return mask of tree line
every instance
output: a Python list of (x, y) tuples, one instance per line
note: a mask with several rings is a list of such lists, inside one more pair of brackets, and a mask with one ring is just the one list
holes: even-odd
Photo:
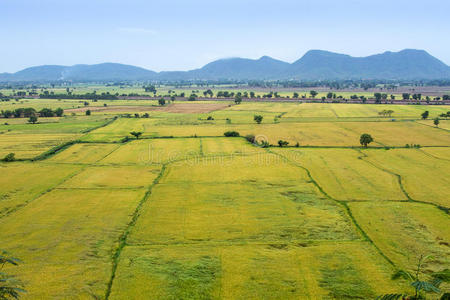
[(5, 118), (29, 118), (33, 116), (48, 117), (60, 117), (63, 115), (64, 111), (62, 108), (58, 108), (54, 110), (53, 110), (49, 108), (44, 108), (39, 111), (33, 108), (16, 108), (18, 109), (10, 110), (1, 110), (0, 113), (0, 117)]

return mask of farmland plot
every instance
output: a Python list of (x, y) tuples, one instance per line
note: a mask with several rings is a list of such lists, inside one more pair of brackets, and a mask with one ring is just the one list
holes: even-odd
[(295, 162), (309, 170), (312, 176), (325, 191), (332, 197), (339, 200), (372, 200), (376, 201), (393, 200), (405, 200), (407, 199), (401, 189), (396, 176), (387, 172), (381, 170), (361, 159), (362, 154), (354, 150), (344, 149), (313, 149), (291, 150), (278, 150), (273, 150), (288, 158), (292, 157)]
[(432, 203), (446, 207), (450, 207), (450, 201), (448, 197), (450, 193), (450, 179), (446, 176), (442, 176), (442, 174), (449, 174), (450, 170), (450, 162), (444, 160), (431, 157), (419, 150), (413, 149), (393, 149), (389, 150), (367, 150), (363, 152), (368, 156), (363, 159), (375, 164), (378, 168), (386, 170), (400, 176), (405, 190), (412, 199)]
[(33, 298), (70, 298), (74, 296), (82, 298), (97, 297), (103, 297), (110, 277), (111, 265), (111, 254), (121, 234), (129, 222), (135, 208), (144, 195), (145, 190), (80, 190), (56, 189), (37, 199), (13, 215), (0, 219), (0, 239), (4, 245), (8, 245), (8, 250), (24, 260), (27, 267), (6, 269), (10, 272), (14, 272), (23, 280), (27, 287), (28, 294)]

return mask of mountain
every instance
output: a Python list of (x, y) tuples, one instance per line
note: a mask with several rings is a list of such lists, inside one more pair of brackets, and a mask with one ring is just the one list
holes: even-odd
[(0, 74), (0, 81), (55, 81), (62, 80), (85, 81), (103, 81), (126, 80), (145, 80), (155, 77), (157, 73), (143, 68), (128, 65), (113, 63), (101, 63), (103, 64), (87, 65), (61, 66), (55, 65), (47, 65), (27, 68), (13, 74), (4, 73)]
[(113, 81), (124, 80), (128, 81), (151, 80), (217, 80), (221, 79), (240, 80), (272, 80), (285, 79), (308, 80), (379, 79), (450, 79), (450, 67), (438, 59), (432, 56), (423, 50), (406, 49), (398, 52), (386, 52), (365, 57), (357, 57), (320, 50), (310, 50), (298, 60), (291, 64), (265, 56), (258, 59), (236, 58), (231, 58), (216, 60), (198, 69), (187, 71), (156, 72), (133, 66), (114, 63), (107, 63), (91, 65), (58, 66), (50, 65), (27, 68), (16, 73), (0, 73), (0, 82), (11, 81), (55, 81), (62, 80), (85, 81)]
[(450, 78), (450, 67), (423, 50), (406, 49), (399, 52), (387, 52), (366, 57), (356, 57), (319, 50), (313, 50), (309, 51), (301, 58), (292, 64), (292, 68), (289, 73), (290, 77), (298, 79), (401, 79), (435, 79)]
[(239, 80), (240, 79), (271, 79), (284, 76), (290, 67), (290, 64), (267, 56), (264, 56), (257, 60), (241, 58), (235, 58), (223, 59), (212, 62), (199, 69), (188, 72), (188, 77), (195, 79), (226, 79), (231, 78)]

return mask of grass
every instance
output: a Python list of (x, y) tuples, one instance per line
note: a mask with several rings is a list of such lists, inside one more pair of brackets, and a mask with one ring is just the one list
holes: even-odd
[(143, 197), (145, 190), (78, 190), (56, 189), (42, 196), (14, 214), (0, 220), (0, 239), (10, 252), (24, 261), (24, 268), (16, 268), (12, 270), (7, 270), (15, 273), (25, 282), (28, 294), (35, 298), (70, 298), (76, 295), (81, 298), (94, 297), (102, 297), (106, 288), (106, 284), (110, 276), (110, 254), (119, 237), (120, 233), (130, 220), (130, 216), (139, 201)]
[[(25, 119), (10, 119), (10, 125), (0, 125), (0, 155), (15, 152), (18, 158), (43, 157), (41, 161), (0, 163), (0, 246), (23, 260), (21, 266), (5, 270), (17, 274), (24, 282), (28, 298), (86, 298), (115, 299), (138, 298), (184, 299), (369, 299), (381, 294), (405, 291), (405, 282), (391, 281), (390, 276), (397, 268), (410, 268), (419, 254), (433, 254), (437, 259), (426, 266), (427, 272), (444, 269), (449, 265), (448, 195), (449, 151), (449, 132), (443, 128), (435, 128), (426, 121), (419, 120), (420, 113), (427, 108), (432, 116), (449, 109), (443, 106), (414, 106), (275, 103), (244, 103), (208, 113), (172, 113), (164, 111), (150, 111), (150, 118), (119, 118), (111, 122), (114, 112), (40, 119), (41, 124), (28, 125)], [(2, 102), (0, 107), (55, 107), (74, 108), (83, 105), (83, 101), (30, 99), (12, 103)], [(224, 138), (223, 132), (236, 130), (242, 135), (253, 134), (276, 145), (279, 139), (301, 147), (278, 148), (262, 148), (251, 144), (242, 137)], [(93, 101), (90, 106), (114, 105), (132, 107), (136, 105), (155, 105), (156, 101), (142, 100)], [(376, 140), (366, 149), (360, 149), (359, 137), (362, 132), (370, 133)], [(43, 152), (76, 139), (77, 142), (49, 156), (42, 156)], [(396, 122), (378, 116), (378, 110), (393, 109)], [(132, 131), (143, 131), (142, 139), (119, 142)], [(425, 147), (388, 149), (393, 146), (404, 147), (406, 143), (420, 144)], [(264, 116), (263, 124), (255, 124), (253, 117), (256, 113)], [(75, 86), (78, 93), (95, 88)]]
[(379, 168), (386, 170), (401, 177), (401, 182), (409, 197), (414, 200), (432, 203), (446, 207), (449, 207), (448, 195), (450, 194), (450, 183), (448, 177), (442, 175), (450, 173), (450, 164), (445, 161), (431, 157), (420, 150), (416, 149), (393, 149), (389, 150), (367, 150), (363, 152), (368, 156), (363, 159), (374, 164)]
[(121, 299), (129, 296), (130, 291), (137, 291), (133, 295), (138, 298), (152, 297), (168, 299), (296, 299), (339, 298), (363, 298), (372, 297), (386, 291), (397, 291), (405, 288), (395, 282), (390, 281), (390, 274), (393, 270), (383, 264), (379, 257), (367, 243), (352, 242), (346, 243), (309, 245), (289, 245), (278, 247), (267, 245), (221, 245), (211, 246), (200, 244), (193, 245), (133, 246), (126, 248), (118, 268), (117, 283), (113, 288), (110, 299)]
[(426, 265), (425, 272), (434, 271), (440, 271), (450, 264), (450, 256), (448, 250), (448, 245), (450, 238), (450, 233), (448, 229), (450, 226), (450, 222), (447, 214), (435, 207), (430, 205), (418, 203), (382, 203), (371, 202), (369, 203), (350, 203), (349, 205), (355, 217), (359, 220), (360, 224), (377, 245), (387, 255), (396, 263), (399, 268), (406, 269), (411, 271), (416, 266), (420, 255), (432, 255), (435, 259)]
[(126, 188), (130, 189), (143, 188), (151, 184), (153, 180), (157, 177), (160, 171), (160, 167), (124, 166), (94, 166), (87, 168), (80, 173), (63, 183), (59, 188)]
[(58, 153), (54, 156), (47, 160), (51, 162), (66, 163), (83, 163), (85, 164), (94, 163), (103, 158), (114, 151), (119, 148), (119, 145), (113, 144), (88, 144), (85, 143), (81, 144), (75, 144), (71, 146), (66, 150)]
[(175, 160), (182, 159), (199, 155), (200, 147), (200, 139), (157, 139), (147, 140), (135, 140), (126, 144), (121, 146), (120, 148), (109, 155), (101, 161), (102, 163), (125, 164), (143, 164), (162, 163)]
[(149, 201), (143, 208), (141, 216), (131, 234), (130, 239), (130, 244), (165, 244), (194, 243), (200, 241), (207, 243), (285, 243), (315, 240), (353, 240), (359, 237), (342, 207), (320, 195), (312, 184), (302, 181), (298, 183), (271, 184), (253, 183), (205, 184), (181, 183), (161, 184), (155, 187)]
[(42, 194), (56, 186), (71, 176), (80, 171), (80, 166), (73, 166), (65, 165), (59, 166), (40, 163), (18, 162), (20, 163), (4, 163), (0, 164), (0, 171), (6, 175), (0, 176), (0, 218), (23, 207), (34, 200)]
[(299, 164), (303, 166), (309, 170), (312, 176), (325, 191), (333, 198), (339, 200), (370, 200), (374, 201), (395, 200), (407, 200), (401, 189), (395, 176), (389, 173), (383, 171), (369, 164), (360, 158), (361, 154), (354, 150), (344, 149), (305, 149), (299, 150), (287, 149), (276, 149), (275, 151), (287, 157), (292, 158)]

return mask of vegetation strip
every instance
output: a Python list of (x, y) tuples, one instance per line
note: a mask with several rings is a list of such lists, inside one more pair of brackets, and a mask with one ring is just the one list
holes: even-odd
[(121, 253), (123, 249), (127, 243), (127, 239), (132, 229), (136, 223), (140, 215), (140, 212), (144, 204), (146, 203), (152, 192), (153, 187), (158, 184), (164, 173), (166, 169), (166, 164), (163, 164), (160, 172), (148, 189), (141, 201), (140, 201), (133, 214), (130, 222), (127, 226), (125, 230), (122, 234), (119, 239), (119, 244), (112, 258), (113, 262), (112, 263), (111, 277), (108, 283), (107, 288), (105, 295), (105, 299), (109, 299), (111, 292), (113, 283), (116, 275), (116, 271), (118, 266)]
[(292, 161), (281, 154), (275, 153), (268, 149), (269, 153), (275, 154), (281, 157), (293, 165), (299, 167), (305, 171), (313, 184), (317, 187), (320, 192), (329, 199), (334, 201), (344, 207), (349, 217), (354, 225), (366, 240), (372, 244), (382, 257), (386, 259), (391, 265), (395, 267), (394, 262), (386, 255), (380, 249), (361, 227), (353, 215), (350, 208), (345, 201), (335, 199), (328, 194), (323, 189), (314, 179), (311, 174), (309, 170), (303, 166)]
[(448, 214), (449, 214), (449, 212), (450, 208), (445, 207), (429, 202), (424, 201), (416, 200), (411, 197), (406, 190), (406, 189), (403, 184), (401, 175), (398, 174), (377, 165), (377, 164), (367, 160), (368, 159), (364, 159), (368, 157), (366, 154), (359, 150), (359, 154), (360, 152), (362, 154), (361, 158), (362, 160), (380, 170), (390, 174), (396, 176), (399, 185), (401, 189), (401, 190), (408, 200), (403, 202), (410, 202), (423, 204), (430, 205), (434, 206), (439, 209), (442, 210)]
[(67, 181), (79, 174), (87, 168), (87, 166), (86, 166), (82, 168), (81, 168), (62, 180), (54, 186), (42, 192), (33, 198), (19, 205), (18, 205), (11, 209), (7, 211), (4, 215), (0, 215), (0, 219), (10, 215), (11, 214), (25, 207), (30, 203), (50, 192), (56, 189)]

